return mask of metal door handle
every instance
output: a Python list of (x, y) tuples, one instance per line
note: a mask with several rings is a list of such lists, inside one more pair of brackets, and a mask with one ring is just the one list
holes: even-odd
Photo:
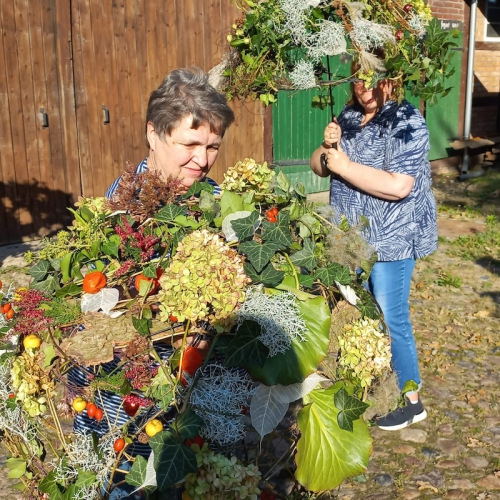
[(40, 108), (40, 112), (42, 116), (42, 128), (46, 128), (49, 126), (48, 119), (48, 115), (45, 111), (44, 108)]
[(102, 106), (103, 112), (103, 122), (105, 125), (110, 123), (110, 115), (109, 111), (105, 105)]

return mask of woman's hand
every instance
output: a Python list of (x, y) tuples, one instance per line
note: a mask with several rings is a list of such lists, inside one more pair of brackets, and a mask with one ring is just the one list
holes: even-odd
[(327, 162), (327, 167), (329, 171), (342, 177), (344, 177), (346, 173), (349, 169), (351, 162), (348, 156), (342, 151), (337, 150), (333, 148), (327, 150), (326, 156)]
[(335, 144), (339, 145), (342, 133), (340, 126), (336, 119), (328, 124), (324, 131), (324, 143), (331, 147)]

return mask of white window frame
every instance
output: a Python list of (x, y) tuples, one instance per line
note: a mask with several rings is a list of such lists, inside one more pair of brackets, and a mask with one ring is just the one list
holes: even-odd
[[(495, 37), (488, 37), (487, 34), (488, 27), (490, 24), (488, 21), (488, 11), (489, 1), (485, 0), (484, 16), (485, 18), (484, 35), (484, 39), (485, 41), (494, 42), (500, 42), (500, 35)], [(500, 1), (497, 0), (497, 6), (494, 8), (500, 10)]]

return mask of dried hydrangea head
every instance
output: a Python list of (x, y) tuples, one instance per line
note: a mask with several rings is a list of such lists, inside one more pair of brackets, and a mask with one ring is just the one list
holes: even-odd
[(136, 166), (128, 162), (126, 171), (122, 174), (119, 185), (111, 199), (107, 201), (107, 205), (112, 211), (123, 210), (127, 212), (137, 221), (142, 222), (148, 218), (154, 216), (160, 208), (175, 201), (178, 196), (184, 189), (180, 180), (171, 178), (165, 179), (160, 172), (149, 169), (139, 173), (136, 172)]
[(359, 381), (361, 387), (369, 387), (376, 378), (388, 373), (391, 369), (391, 358), (390, 337), (380, 329), (380, 321), (367, 318), (363, 318), (352, 323), (346, 324), (338, 335), (338, 342), (340, 350), (340, 357), (338, 361), (338, 365), (343, 374), (352, 380)]
[(198, 230), (186, 236), (180, 243), (170, 265), (165, 271), (160, 279), (161, 291), (158, 296), (160, 304), (160, 319), (167, 322), (171, 314), (181, 321), (189, 320), (193, 322), (206, 319), (215, 327), (227, 327), (233, 324), (235, 320), (235, 313), (245, 298), (245, 291), (250, 280), (244, 272), (242, 258), (235, 250), (226, 245), (218, 235), (205, 230)]
[(252, 190), (261, 193), (265, 193), (269, 192), (275, 175), (274, 171), (267, 166), (267, 161), (261, 164), (257, 162), (252, 158), (246, 158), (239, 161), (232, 167), (227, 170), (224, 175), (224, 180), (220, 187), (224, 190), (236, 192), (242, 192), (248, 190)]

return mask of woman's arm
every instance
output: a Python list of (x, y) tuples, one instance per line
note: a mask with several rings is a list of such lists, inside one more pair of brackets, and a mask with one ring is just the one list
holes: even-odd
[(340, 145), (341, 133), (341, 129), (338, 121), (336, 120), (328, 124), (324, 131), (324, 139), (322, 144), (312, 154), (310, 161), (311, 168), (315, 174), (321, 177), (327, 177), (332, 173), (328, 169), (323, 167), (321, 163), (321, 158), (322, 154), (326, 154), (334, 145), (341, 150)]
[[(347, 155), (343, 152), (332, 149), (325, 150), (328, 164), (324, 177), (328, 175), (334, 173), (355, 187), (373, 196), (384, 199), (394, 201), (404, 199), (412, 190), (414, 182), (414, 177), (406, 174), (388, 172), (350, 161)], [(325, 148), (318, 148), (313, 154), (311, 161), (311, 168), (317, 173), (313, 166), (313, 160), (314, 156), (319, 150)]]

